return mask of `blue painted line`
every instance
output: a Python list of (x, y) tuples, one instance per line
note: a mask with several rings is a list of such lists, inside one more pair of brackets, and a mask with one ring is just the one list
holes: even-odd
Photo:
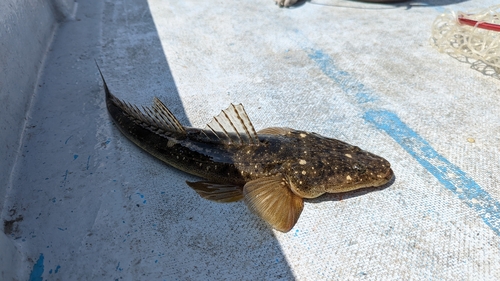
[(333, 60), (325, 53), (320, 50), (307, 49), (308, 56), (319, 66), (323, 73), (331, 79), (347, 94), (354, 97), (358, 103), (362, 104), (370, 102), (376, 101), (379, 99), (366, 86), (353, 77), (347, 72), (339, 69), (335, 64)]
[(86, 170), (90, 169), (89, 168), (89, 164), (91, 156), (88, 156), (87, 162), (86, 165)]
[(389, 111), (373, 109), (376, 104), (367, 105), (376, 101), (379, 99), (375, 93), (347, 72), (338, 68), (332, 58), (327, 54), (322, 51), (308, 47), (303, 47), (304, 51), (308, 54), (309, 58), (316, 63), (323, 73), (336, 83), (342, 90), (346, 94), (355, 100), (361, 107), (364, 111), (364, 119), (373, 124), (377, 128), (384, 131), (389, 135), (404, 149), (413, 157), (428, 171), (440, 181), (444, 186), (455, 194), (460, 199), (470, 207), (476, 211), (483, 220), (496, 234), (500, 236), (500, 203), (457, 166), (453, 164), (431, 147), (429, 143), (409, 127), (394, 113)]
[(389, 135), (404, 149), (422, 165), (426, 169), (440, 181), (444, 186), (455, 194), (470, 207), (474, 209), (481, 217), (486, 224), (498, 235), (500, 235), (500, 203), (496, 200), (486, 191), (479, 186), (473, 179), (468, 176), (458, 167), (450, 162), (431, 147), (429, 143), (399, 119), (397, 115), (391, 112), (383, 110), (381, 111), (369, 110), (364, 114), (364, 119), (373, 124), (379, 129), (384, 131)]
[(72, 135), (66, 139), (65, 144), (67, 144), (70, 139), (71, 139), (73, 135)]
[(42, 274), (43, 276), (44, 268), (44, 255), (42, 254), (40, 254), (39, 258), (35, 264), (34, 265), (29, 277), (29, 281), (42, 281), (43, 279)]

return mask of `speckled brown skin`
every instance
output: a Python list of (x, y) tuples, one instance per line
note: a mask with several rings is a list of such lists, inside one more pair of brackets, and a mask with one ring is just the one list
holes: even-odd
[(211, 182), (237, 185), (243, 187), (245, 183), (258, 178), (280, 174), (290, 185), (293, 192), (303, 198), (314, 198), (326, 193), (338, 193), (365, 187), (384, 185), (393, 177), (389, 162), (383, 158), (341, 141), (321, 136), (317, 134), (285, 128), (273, 128), (272, 134), (266, 133), (266, 129), (259, 132), (259, 145), (229, 145), (207, 140), (198, 128), (186, 128), (187, 134), (183, 135), (173, 132), (156, 133), (157, 129), (149, 125), (141, 125), (122, 109), (114, 96), (109, 96), (107, 103), (108, 110), (121, 132), (140, 147), (166, 163), (188, 173), (204, 178)]
[(385, 184), (392, 178), (393, 174), (388, 161), (383, 158), (341, 141), (312, 133), (285, 128), (272, 128), (274, 132), (279, 131), (280, 134), (261, 134), (270, 130), (266, 129), (259, 132), (259, 138), (262, 142), (262, 146), (242, 148), (234, 153), (234, 162), (236, 167), (244, 177), (245, 181), (249, 181), (259, 177), (281, 174), (294, 193), (303, 198), (314, 198), (326, 193), (336, 193), (349, 191), (365, 187), (378, 186)]
[[(312, 133), (285, 128), (266, 128), (256, 133), (241, 105), (232, 105), (209, 123), (205, 130), (183, 127), (167, 108), (156, 98), (152, 107), (140, 109), (122, 101), (111, 94), (103, 78), (108, 111), (120, 131), (129, 139), (140, 147), (167, 164), (186, 172), (206, 179), (205, 181), (187, 182), (201, 197), (218, 202), (232, 202), (243, 198), (251, 210), (277, 230), (287, 232), (295, 225), (303, 208), (303, 198), (314, 198), (326, 193), (344, 192), (361, 188), (382, 185), (390, 181), (393, 175), (389, 162), (383, 158), (341, 141)], [(221, 130), (214, 131), (218, 125)]]

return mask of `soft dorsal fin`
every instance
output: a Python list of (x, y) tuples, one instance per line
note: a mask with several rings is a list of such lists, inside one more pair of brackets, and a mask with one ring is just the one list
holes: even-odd
[(258, 131), (257, 133), (261, 135), (265, 134), (272, 135), (286, 135), (291, 132), (295, 130), (292, 129), (287, 127), (269, 127)]
[(226, 144), (241, 144), (254, 145), (259, 143), (258, 137), (256, 132), (244, 109), (242, 104), (235, 105), (231, 104), (228, 108), (224, 110), (217, 116), (213, 118), (211, 122), (207, 124), (206, 128), (202, 132), (210, 139), (214, 139)]
[(280, 175), (261, 178), (247, 182), (243, 189), (245, 201), (250, 209), (274, 228), (282, 232), (287, 232), (293, 228), (297, 221), (303, 209), (303, 199), (291, 191), (288, 182)]

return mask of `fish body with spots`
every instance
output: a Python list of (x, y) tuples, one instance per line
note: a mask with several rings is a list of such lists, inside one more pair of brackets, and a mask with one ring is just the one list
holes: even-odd
[(112, 95), (101, 74), (106, 94), (106, 104), (110, 115), (121, 132), (134, 143), (162, 161), (176, 168), (204, 179), (196, 182), (187, 182), (201, 197), (218, 202), (230, 202), (244, 199), (250, 209), (277, 230), (287, 232), (295, 225), (303, 208), (303, 198), (315, 198), (325, 193), (339, 193), (367, 187), (374, 187), (383, 185), (390, 181), (393, 175), (389, 162), (383, 158), (341, 141), (319, 135), (314, 133), (279, 127), (271, 127), (256, 132), (242, 105), (232, 105), (217, 116), (203, 129), (183, 127), (163, 103), (155, 98), (152, 107), (138, 107), (122, 101)]

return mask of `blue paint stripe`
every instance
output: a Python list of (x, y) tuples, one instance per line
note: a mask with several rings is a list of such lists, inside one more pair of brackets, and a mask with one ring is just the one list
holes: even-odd
[(364, 119), (375, 125), (379, 129), (383, 130), (389, 135), (404, 149), (412, 156), (426, 169), (438, 179), (444, 186), (455, 194), (470, 207), (474, 209), (481, 217), (486, 224), (498, 235), (500, 235), (500, 203), (490, 196), (490, 194), (479, 186), (473, 179), (468, 176), (458, 167), (450, 162), (431, 147), (429, 143), (399, 119), (397, 115), (391, 112), (383, 110), (381, 111), (369, 110), (364, 114)]
[(354, 97), (358, 103), (362, 103), (361, 104), (378, 100), (378, 98), (373, 94), (371, 90), (351, 76), (348, 72), (341, 70), (337, 68), (333, 60), (326, 54), (320, 50), (308, 49), (308, 56), (319, 66), (323, 73), (331, 79), (347, 94)]
[(43, 279), (42, 274), (43, 276), (44, 268), (44, 255), (42, 254), (40, 254), (39, 258), (35, 264), (34, 265), (29, 277), (29, 281), (42, 281)]
[(384, 110), (377, 110), (373, 109), (378, 98), (375, 93), (347, 72), (338, 68), (331, 57), (322, 51), (311, 48), (303, 47), (310, 59), (314, 61), (322, 71), (326, 75), (336, 83), (342, 90), (346, 94), (356, 100), (364, 111), (364, 119), (374, 125), (379, 129), (384, 131), (390, 136), (448, 189), (478, 213), (486, 224), (500, 237), (500, 203), (485, 190), (480, 187), (477, 183), (458, 167), (450, 162), (436, 151), (432, 147), (429, 143), (410, 128), (394, 113)]

